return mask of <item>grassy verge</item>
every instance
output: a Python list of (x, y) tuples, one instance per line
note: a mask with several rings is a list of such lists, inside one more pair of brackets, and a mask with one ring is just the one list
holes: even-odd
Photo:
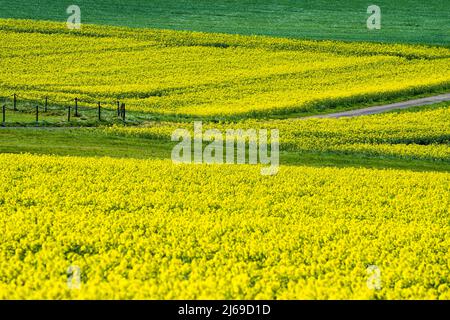
[[(108, 135), (97, 129), (45, 128), (2, 128), (0, 132), (0, 153), (17, 153), (50, 154), (62, 156), (85, 156), (146, 159), (169, 159), (174, 143), (167, 140), (160, 140), (138, 137)], [(301, 165), (321, 167), (362, 167), (383, 169), (388, 168), (403, 169), (419, 171), (450, 171), (450, 163), (420, 160), (410, 160), (385, 157), (373, 157), (356, 154), (347, 155), (328, 153), (311, 153), (282, 151), (280, 155), (280, 164), (285, 165)]]

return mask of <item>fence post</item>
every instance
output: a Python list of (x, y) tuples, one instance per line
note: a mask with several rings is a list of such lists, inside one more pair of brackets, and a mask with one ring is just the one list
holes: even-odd
[(102, 103), (98, 102), (98, 120), (101, 121), (101, 104)]
[(36, 124), (38, 124), (39, 120), (39, 108), (40, 107), (36, 106)]
[(17, 96), (18, 95), (14, 94), (14, 103), (13, 101), (14, 105), (14, 111), (17, 111)]
[(2, 126), (5, 126), (5, 122), (7, 121), (5, 121), (6, 109), (6, 105), (3, 105), (2, 110)]
[(117, 116), (120, 117), (120, 101), (117, 101)]
[(48, 101), (48, 97), (45, 97), (45, 103), (44, 112), (47, 112)]
[(75, 98), (75, 117), (78, 117), (78, 98)]
[(71, 112), (71, 108), (72, 107), (68, 106), (68, 122), (70, 122)]

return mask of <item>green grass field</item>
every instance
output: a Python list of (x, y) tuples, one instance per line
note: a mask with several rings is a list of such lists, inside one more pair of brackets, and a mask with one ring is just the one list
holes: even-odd
[[(198, 0), (193, 1), (155, 0), (150, 1), (132, 0), (124, 2), (120, 0), (102, 0), (94, 1), (80, 0), (76, 2), (82, 10), (82, 22), (87, 23), (139, 27), (145, 27), (212, 32), (269, 35), (282, 37), (393, 42), (421, 43), (447, 45), (450, 43), (450, 2), (445, 0), (430, 0), (425, 2), (418, 0), (399, 0), (395, 1), (381, 0), (375, 2), (363, 0), (332, 1), (322, 0), (297, 1), (293, 0), (271, 1), (230, 0), (226, 1)], [(0, 18), (10, 18), (67, 21), (66, 8), (75, 2), (66, 0), (60, 1), (41, 0), (37, 6), (35, 1), (28, 0), (20, 1), (7, 1), (1, 0)], [(373, 4), (380, 6), (382, 13), (382, 29), (375, 31), (369, 31), (366, 26), (368, 6)]]

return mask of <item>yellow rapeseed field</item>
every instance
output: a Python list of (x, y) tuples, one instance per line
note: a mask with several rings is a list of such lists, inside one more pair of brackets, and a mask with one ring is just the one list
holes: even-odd
[(450, 49), (408, 45), (385, 45), (369, 43), (347, 43), (331, 41), (307, 41), (271, 38), (170, 31), (133, 29), (84, 25), (81, 31), (67, 30), (64, 23), (36, 22), (21, 20), (0, 20), (0, 36), (2, 40), (0, 54), (0, 97), (17, 93), (26, 98), (45, 97), (63, 102), (78, 97), (81, 105), (94, 107), (99, 100), (113, 104), (118, 98), (126, 102), (129, 110), (143, 111), (161, 115), (219, 116), (264, 115), (323, 109), (347, 103), (369, 102), (373, 99), (385, 99), (445, 88), (450, 86)]
[[(369, 298), (406, 299), (449, 299), (450, 237), (449, 215), (450, 199), (450, 173), (443, 173), (343, 168), (281, 167), (278, 176), (261, 176), (257, 167), (244, 165), (174, 165), (169, 161), (133, 160), (1, 154), (0, 174), (0, 298), (45, 299), (49, 298), (194, 299), (218, 298), (231, 299)], [(369, 290), (367, 266), (376, 266), (380, 271), (380, 290)], [(80, 280), (79, 286), (68, 287), (68, 270), (79, 270)]]

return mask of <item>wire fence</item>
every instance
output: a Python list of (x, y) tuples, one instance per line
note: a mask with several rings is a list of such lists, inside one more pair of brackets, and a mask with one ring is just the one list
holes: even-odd
[(70, 122), (77, 119), (86, 120), (105, 121), (109, 119), (115, 120), (119, 119), (124, 122), (126, 121), (126, 105), (119, 100), (113, 101), (99, 101), (95, 102), (82, 100), (77, 97), (67, 100), (50, 99), (48, 96), (40, 97), (31, 97), (15, 93), (7, 96), (0, 96), (1, 106), (1, 114), (2, 126), (5, 126), (9, 118), (16, 119), (18, 114), (32, 115), (37, 125), (42, 119), (49, 118), (58, 118), (62, 121)]

